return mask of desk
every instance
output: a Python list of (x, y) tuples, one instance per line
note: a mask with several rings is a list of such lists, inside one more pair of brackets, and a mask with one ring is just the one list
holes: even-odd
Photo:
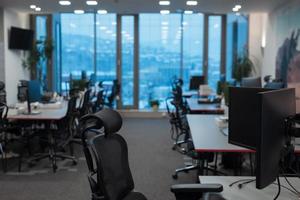
[[(217, 183), (223, 185), (223, 192), (219, 193), (227, 200), (273, 200), (277, 193), (278, 185), (272, 184), (262, 190), (255, 189), (255, 181), (244, 185), (243, 189), (239, 189), (237, 183), (231, 187), (228, 186), (235, 181), (245, 179), (255, 179), (255, 177), (249, 177), (215, 176), (200, 176), (199, 178), (201, 183), (207, 184), (212, 183)], [(278, 200), (300, 200), (297, 196), (288, 190), (282, 187), (280, 197), (279, 195)], [(300, 178), (287, 178), (295, 188), (300, 189)], [(280, 178), (281, 184), (289, 188), (290, 188), (284, 179), (285, 178)]]
[(219, 105), (221, 105), (216, 103), (210, 104), (199, 104), (198, 102), (198, 98), (192, 98), (194, 97), (186, 99), (188, 106), (190, 110), (190, 114), (224, 114), (224, 109), (220, 108)]
[[(235, 152), (246, 153), (255, 152), (255, 151), (234, 145), (228, 143), (228, 136), (222, 134), (216, 124), (214, 119), (220, 115), (192, 115), (188, 114), (187, 117), (193, 142), (197, 152)], [(295, 153), (300, 153), (300, 146), (299, 144), (295, 146)]]
[(9, 109), (9, 111), (7, 117), (8, 120), (13, 120), (30, 122), (34, 123), (37, 122), (44, 123), (45, 125), (45, 134), (47, 134), (48, 138), (49, 148), (49, 152), (47, 153), (34, 155), (36, 156), (33, 159), (28, 162), (31, 163), (34, 161), (39, 160), (46, 158), (49, 158), (52, 164), (53, 171), (55, 172), (57, 168), (56, 161), (56, 157), (61, 158), (68, 158), (72, 160), (75, 165), (76, 163), (75, 157), (66, 155), (61, 155), (56, 153), (55, 149), (56, 147), (55, 140), (53, 134), (53, 130), (50, 128), (52, 124), (54, 124), (65, 117), (67, 112), (67, 102), (64, 102), (62, 107), (61, 108), (51, 109), (39, 109), (40, 113), (38, 114), (18, 114), (16, 109)]
[(193, 90), (189, 91), (183, 92), (182, 96), (186, 98), (197, 97), (198, 95), (198, 91), (196, 90)]

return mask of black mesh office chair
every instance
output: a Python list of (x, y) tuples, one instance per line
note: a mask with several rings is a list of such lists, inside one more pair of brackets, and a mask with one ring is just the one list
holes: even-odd
[[(92, 192), (92, 200), (148, 200), (143, 194), (134, 191), (134, 184), (130, 169), (129, 167), (127, 143), (121, 135), (117, 134), (122, 125), (122, 119), (118, 112), (110, 109), (105, 109), (97, 113), (85, 116), (80, 121), (84, 151), (89, 171), (89, 180)], [(182, 185), (175, 185), (171, 187), (171, 191), (175, 194), (177, 200), (198, 200), (204, 192), (221, 192), (223, 189), (221, 184), (184, 184)], [(87, 143), (88, 135), (88, 134), (92, 132), (96, 135), (90, 139)]]

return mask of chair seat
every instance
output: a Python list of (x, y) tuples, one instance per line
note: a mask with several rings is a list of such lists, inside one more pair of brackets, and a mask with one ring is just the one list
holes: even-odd
[(147, 200), (147, 198), (142, 194), (138, 192), (131, 192), (122, 200)]

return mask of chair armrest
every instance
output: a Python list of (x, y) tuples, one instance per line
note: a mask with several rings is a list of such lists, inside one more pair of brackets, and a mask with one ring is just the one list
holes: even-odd
[(177, 184), (179, 185), (175, 185), (171, 186), (171, 193), (172, 191), (175, 195), (179, 194), (182, 195), (186, 194), (189, 195), (191, 194), (200, 195), (206, 192), (222, 192), (223, 190), (223, 186), (220, 184)]

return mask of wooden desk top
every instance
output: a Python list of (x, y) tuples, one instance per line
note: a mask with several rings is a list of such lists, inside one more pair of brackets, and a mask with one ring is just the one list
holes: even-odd
[(199, 104), (198, 102), (198, 98), (195, 98), (194, 97), (186, 99), (188, 105), (190, 110), (190, 114), (224, 114), (224, 109), (220, 108), (219, 106), (220, 105), (216, 103), (214, 104)]
[(24, 114), (17, 114), (17, 110), (15, 109), (9, 109), (8, 116), (6, 117), (10, 120), (33, 120), (38, 121), (36, 120), (49, 121), (53, 121), (60, 120), (64, 117), (65, 117), (67, 110), (67, 103), (65, 102), (63, 106), (61, 108), (51, 109), (39, 109), (40, 113), (38, 114), (32, 114), (28, 115)]
[[(216, 123), (215, 118), (221, 115), (192, 115), (188, 114), (187, 117), (191, 133), (192, 138), (195, 148), (197, 152), (235, 152), (246, 153), (255, 152), (255, 151), (234, 145), (228, 143), (228, 137), (221, 132)], [(300, 154), (300, 142), (295, 147), (295, 152)]]
[[(223, 192), (219, 193), (227, 200), (269, 200), (274, 199), (277, 193), (278, 185), (272, 184), (265, 188), (261, 190), (255, 189), (255, 181), (244, 185), (244, 187), (240, 189), (238, 188), (238, 184), (236, 184), (231, 187), (228, 186), (235, 181), (239, 180), (248, 179), (255, 179), (255, 177), (227, 176), (200, 176), (199, 178), (201, 183), (217, 183), (223, 185)], [(280, 197), (279, 195), (278, 200), (300, 200), (297, 196), (288, 190), (282, 187)], [(300, 188), (300, 178), (287, 178), (295, 188)], [(281, 184), (289, 188), (290, 188), (284, 178), (280, 178)]]

